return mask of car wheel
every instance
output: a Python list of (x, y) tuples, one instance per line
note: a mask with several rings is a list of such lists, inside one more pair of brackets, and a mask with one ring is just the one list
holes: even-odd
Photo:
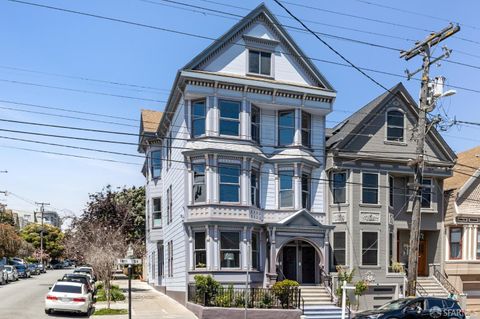
[(45, 309), (45, 313), (49, 315), (52, 313), (51, 309)]

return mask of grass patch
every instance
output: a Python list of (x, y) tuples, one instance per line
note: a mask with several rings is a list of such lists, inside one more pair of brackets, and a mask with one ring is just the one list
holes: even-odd
[(108, 309), (106, 308), (102, 309), (97, 309), (93, 315), (119, 315), (128, 314), (128, 310), (126, 309)]
[[(113, 284), (110, 292), (111, 294), (111, 301), (115, 302), (116, 301), (122, 301), (126, 299), (126, 298), (121, 289), (119, 289), (119, 286)], [(102, 301), (107, 301), (105, 290), (104, 291), (103, 286), (100, 286), (97, 291), (96, 300), (101, 302)]]

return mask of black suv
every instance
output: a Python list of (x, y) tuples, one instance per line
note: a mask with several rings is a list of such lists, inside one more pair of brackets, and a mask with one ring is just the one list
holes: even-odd
[(388, 318), (405, 319), (465, 319), (465, 314), (456, 300), (450, 299), (430, 297), (420, 297), (418, 298), (405, 298), (392, 301), (374, 310), (365, 311), (356, 314), (355, 319), (386, 319)]

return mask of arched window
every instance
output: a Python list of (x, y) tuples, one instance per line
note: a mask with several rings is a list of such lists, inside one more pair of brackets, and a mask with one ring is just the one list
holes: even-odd
[(389, 141), (404, 142), (404, 113), (400, 111), (396, 110), (392, 110), (387, 112), (387, 140)]

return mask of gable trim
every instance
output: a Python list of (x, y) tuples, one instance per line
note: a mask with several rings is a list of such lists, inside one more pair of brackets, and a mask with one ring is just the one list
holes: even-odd
[(480, 176), (480, 169), (477, 169), (474, 174), (470, 177), (469, 178), (465, 184), (459, 189), (457, 195), (457, 199), (463, 197), (468, 189), (469, 189)]

